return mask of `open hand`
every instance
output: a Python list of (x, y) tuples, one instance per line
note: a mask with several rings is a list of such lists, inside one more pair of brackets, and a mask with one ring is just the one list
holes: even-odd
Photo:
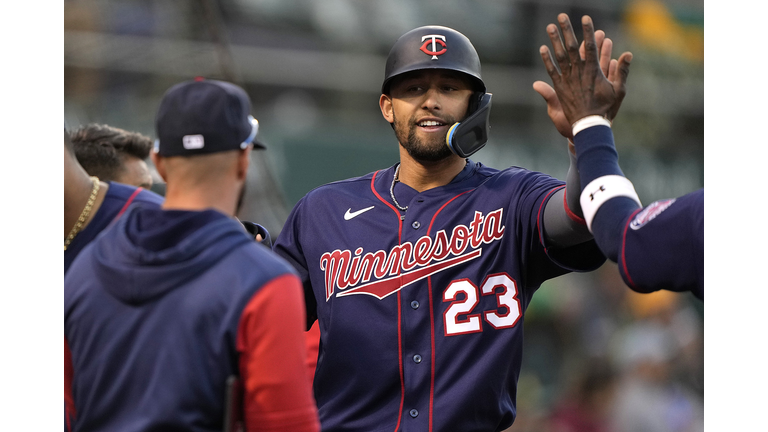
[(591, 20), (587, 15), (583, 19), (585, 41), (578, 45), (567, 15), (562, 13), (558, 17), (567, 48), (563, 45), (556, 27), (553, 23), (547, 26), (547, 31), (550, 37), (560, 69), (553, 62), (548, 48), (544, 45), (539, 49), (555, 89), (542, 81), (536, 81), (532, 87), (546, 100), (548, 113), (559, 132), (567, 138), (572, 138), (572, 122), (591, 114), (603, 115), (610, 120), (615, 118), (625, 94), (625, 85), (632, 55), (626, 51), (618, 60), (611, 59), (612, 43), (601, 30), (594, 31)]

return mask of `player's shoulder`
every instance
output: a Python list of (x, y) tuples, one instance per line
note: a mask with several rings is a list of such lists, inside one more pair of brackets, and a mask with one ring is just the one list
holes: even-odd
[(110, 180), (109, 187), (105, 200), (114, 200), (124, 202), (134, 196), (133, 201), (148, 204), (155, 204), (159, 207), (164, 202), (164, 198), (160, 195), (156, 193), (146, 189), (111, 181)]
[(370, 187), (370, 182), (373, 177), (378, 171), (374, 171), (362, 176), (344, 179), (324, 184), (311, 190), (308, 194), (314, 194), (331, 193), (335, 191), (344, 190), (351, 188)]
[(277, 280), (293, 280), (298, 283), (299, 279), (297, 271), (283, 258), (264, 245), (253, 241), (242, 247), (235, 254), (238, 258), (223, 260), (218, 271), (227, 275), (237, 274), (236, 279), (243, 282), (231, 287), (240, 296), (245, 299), (249, 299), (263, 288)]
[(234, 269), (246, 269), (245, 272), (253, 274), (260, 274), (265, 281), (287, 274), (297, 275), (297, 272), (291, 264), (268, 247), (260, 243), (254, 241), (244, 245), (238, 253), (240, 260), (245, 262), (230, 265)]
[(508, 183), (510, 182), (523, 184), (543, 182), (551, 182), (555, 184), (563, 183), (547, 174), (516, 166), (512, 166), (502, 169), (498, 169), (487, 166), (481, 163), (477, 163), (476, 175), (480, 176), (484, 179), (483, 183), (494, 184), (500, 182)]
[(324, 184), (309, 191), (300, 201), (301, 203), (314, 202), (326, 202), (342, 197), (362, 197), (366, 192), (370, 192), (372, 177), (380, 171), (375, 171), (362, 176), (344, 179)]
[(679, 202), (692, 207), (700, 207), (703, 212), (704, 202), (704, 188), (700, 189), (681, 196), (678, 200)]

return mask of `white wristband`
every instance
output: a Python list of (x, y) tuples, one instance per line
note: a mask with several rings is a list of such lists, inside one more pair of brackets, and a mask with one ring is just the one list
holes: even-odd
[(573, 137), (579, 132), (587, 128), (594, 126), (602, 125), (606, 126), (611, 127), (611, 122), (607, 119), (601, 116), (597, 115), (591, 115), (583, 118), (573, 123), (572, 127), (572, 131)]
[(592, 232), (591, 225), (593, 218), (602, 204), (613, 198), (623, 196), (633, 199), (636, 203), (642, 207), (640, 200), (631, 182), (625, 177), (618, 175), (606, 175), (598, 178), (590, 182), (583, 190), (580, 197), (580, 203), (589, 231)]

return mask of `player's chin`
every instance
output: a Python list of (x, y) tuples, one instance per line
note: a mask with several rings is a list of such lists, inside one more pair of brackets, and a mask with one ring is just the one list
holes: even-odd
[(441, 141), (441, 142), (422, 143), (406, 145), (404, 146), (410, 157), (421, 162), (438, 162), (451, 157), (453, 154), (445, 143)]

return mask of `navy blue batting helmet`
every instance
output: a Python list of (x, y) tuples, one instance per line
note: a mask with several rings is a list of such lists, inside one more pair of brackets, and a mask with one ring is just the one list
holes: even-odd
[(474, 83), (478, 92), (486, 93), (486, 88), (481, 76), (481, 67), (479, 57), (474, 47), (468, 38), (461, 33), (448, 27), (432, 25), (416, 28), (406, 33), (398, 39), (390, 51), (386, 64), (384, 81), (382, 85), (382, 93), (387, 94), (389, 90), (389, 86), (393, 78), (409, 72), (427, 69), (441, 69), (457, 71), (468, 75)]

